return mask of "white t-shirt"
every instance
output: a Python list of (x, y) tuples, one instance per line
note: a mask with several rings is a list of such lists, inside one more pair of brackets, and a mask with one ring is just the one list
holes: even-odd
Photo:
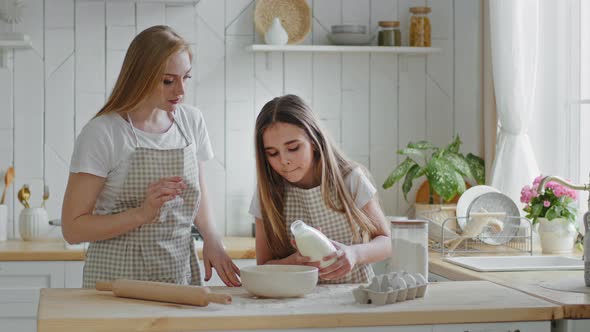
[(198, 161), (205, 161), (213, 158), (213, 153), (202, 113), (198, 109), (185, 105), (179, 105), (175, 111), (175, 123), (164, 133), (149, 133), (134, 127), (137, 138), (137, 142), (130, 124), (121, 115), (115, 112), (99, 116), (89, 121), (82, 130), (77, 138), (70, 165), (70, 173), (87, 173), (106, 178), (106, 182), (102, 191), (99, 195), (95, 207), (95, 214), (111, 214), (129, 169), (130, 159), (138, 143), (140, 147), (158, 149), (173, 149), (186, 147), (187, 142), (179, 130), (179, 126), (192, 144)]
[[(362, 208), (373, 198), (377, 191), (374, 186), (364, 173), (360, 167), (357, 167), (350, 172), (344, 179), (345, 183), (351, 194), (355, 199), (355, 204), (358, 208)], [(249, 212), (251, 215), (258, 219), (262, 219), (259, 197), (257, 190), (256, 190), (252, 197)]]

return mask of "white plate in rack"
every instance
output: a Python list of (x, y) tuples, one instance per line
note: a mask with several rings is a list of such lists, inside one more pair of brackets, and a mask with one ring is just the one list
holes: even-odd
[(493, 187), (485, 185), (478, 185), (470, 188), (465, 191), (460, 197), (457, 203), (456, 214), (458, 218), (457, 222), (461, 230), (465, 230), (466, 220), (467, 219), (463, 218), (468, 216), (468, 210), (471, 204), (475, 199), (481, 195), (486, 193), (493, 192), (499, 193), (500, 191)]

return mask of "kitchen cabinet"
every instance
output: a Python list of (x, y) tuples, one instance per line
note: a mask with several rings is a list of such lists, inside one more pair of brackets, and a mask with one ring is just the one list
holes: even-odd
[(558, 320), (551, 332), (585, 332), (590, 331), (590, 319), (582, 319), (578, 320), (570, 319)]
[(36, 331), (37, 327), (36, 322), (40, 288), (63, 288), (65, 284), (65, 279), (64, 262), (0, 262), (0, 325), (3, 331)]
[(459, 324), (437, 325), (433, 326), (432, 332), (493, 332), (497, 331), (508, 332), (547, 332), (551, 331), (550, 322), (521, 322), (499, 323), (464, 324)]

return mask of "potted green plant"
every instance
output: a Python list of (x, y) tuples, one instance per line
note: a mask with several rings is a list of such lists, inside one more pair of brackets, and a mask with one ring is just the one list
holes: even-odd
[[(461, 141), (458, 134), (449, 145), (443, 148), (437, 147), (426, 141), (412, 142), (408, 143), (406, 147), (396, 153), (406, 157), (391, 173), (383, 184), (383, 189), (388, 189), (403, 178), (402, 191), (407, 202), (407, 194), (411, 191), (414, 180), (425, 176), (429, 184), (429, 204), (449, 202), (457, 195), (462, 194), (466, 188), (465, 181), (483, 185), (485, 178), (485, 168), (483, 159), (470, 153), (465, 156), (460, 151)], [(445, 202), (434, 202), (435, 193)]]
[[(414, 212), (409, 213), (410, 217), (427, 219), (434, 223), (429, 225), (429, 237), (439, 242), (456, 237), (458, 228), (456, 220), (448, 219), (456, 216), (456, 205), (451, 203), (466, 190), (466, 180), (471, 184), (482, 184), (485, 180), (485, 173), (484, 160), (470, 153), (465, 156), (460, 151), (461, 141), (458, 134), (449, 145), (443, 148), (437, 147), (427, 141), (411, 142), (403, 149), (396, 152), (406, 157), (391, 173), (383, 184), (383, 189), (388, 189), (403, 178), (402, 189), (405, 200), (409, 200), (407, 196), (413, 186), (414, 180), (425, 176), (428, 189), (428, 195), (427, 204), (416, 202), (414, 206)], [(444, 226), (444, 232), (436, 225), (443, 226), (446, 220), (450, 220)], [(441, 198), (435, 201), (435, 197)]]

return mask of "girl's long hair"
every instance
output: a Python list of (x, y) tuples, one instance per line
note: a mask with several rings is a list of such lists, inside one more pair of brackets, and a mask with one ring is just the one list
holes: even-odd
[(112, 112), (126, 113), (133, 110), (152, 93), (157, 89), (159, 84), (161, 84), (167, 61), (171, 55), (183, 51), (187, 52), (192, 63), (192, 52), (188, 43), (170, 27), (162, 25), (157, 25), (146, 29), (139, 33), (130, 44), (123, 62), (122, 67), (113, 90), (106, 103), (96, 115), (98, 116)]
[(284, 195), (285, 187), (285, 180), (276, 172), (271, 167), (264, 149), (263, 136), (266, 129), (279, 122), (294, 125), (304, 130), (312, 143), (314, 150), (315, 174), (321, 174), (321, 191), (323, 199), (332, 210), (345, 214), (347, 218), (356, 243), (361, 240), (361, 235), (374, 235), (377, 230), (376, 222), (372, 221), (363, 211), (355, 205), (354, 199), (356, 194), (350, 193), (344, 179), (358, 164), (348, 160), (332, 142), (309, 107), (300, 97), (293, 95), (287, 95), (273, 99), (265, 104), (257, 118), (255, 128), (255, 139), (258, 192), (264, 228), (267, 238), (268, 245), (274, 258), (283, 258), (294, 252), (288, 234), (283, 210), (285, 199)]

